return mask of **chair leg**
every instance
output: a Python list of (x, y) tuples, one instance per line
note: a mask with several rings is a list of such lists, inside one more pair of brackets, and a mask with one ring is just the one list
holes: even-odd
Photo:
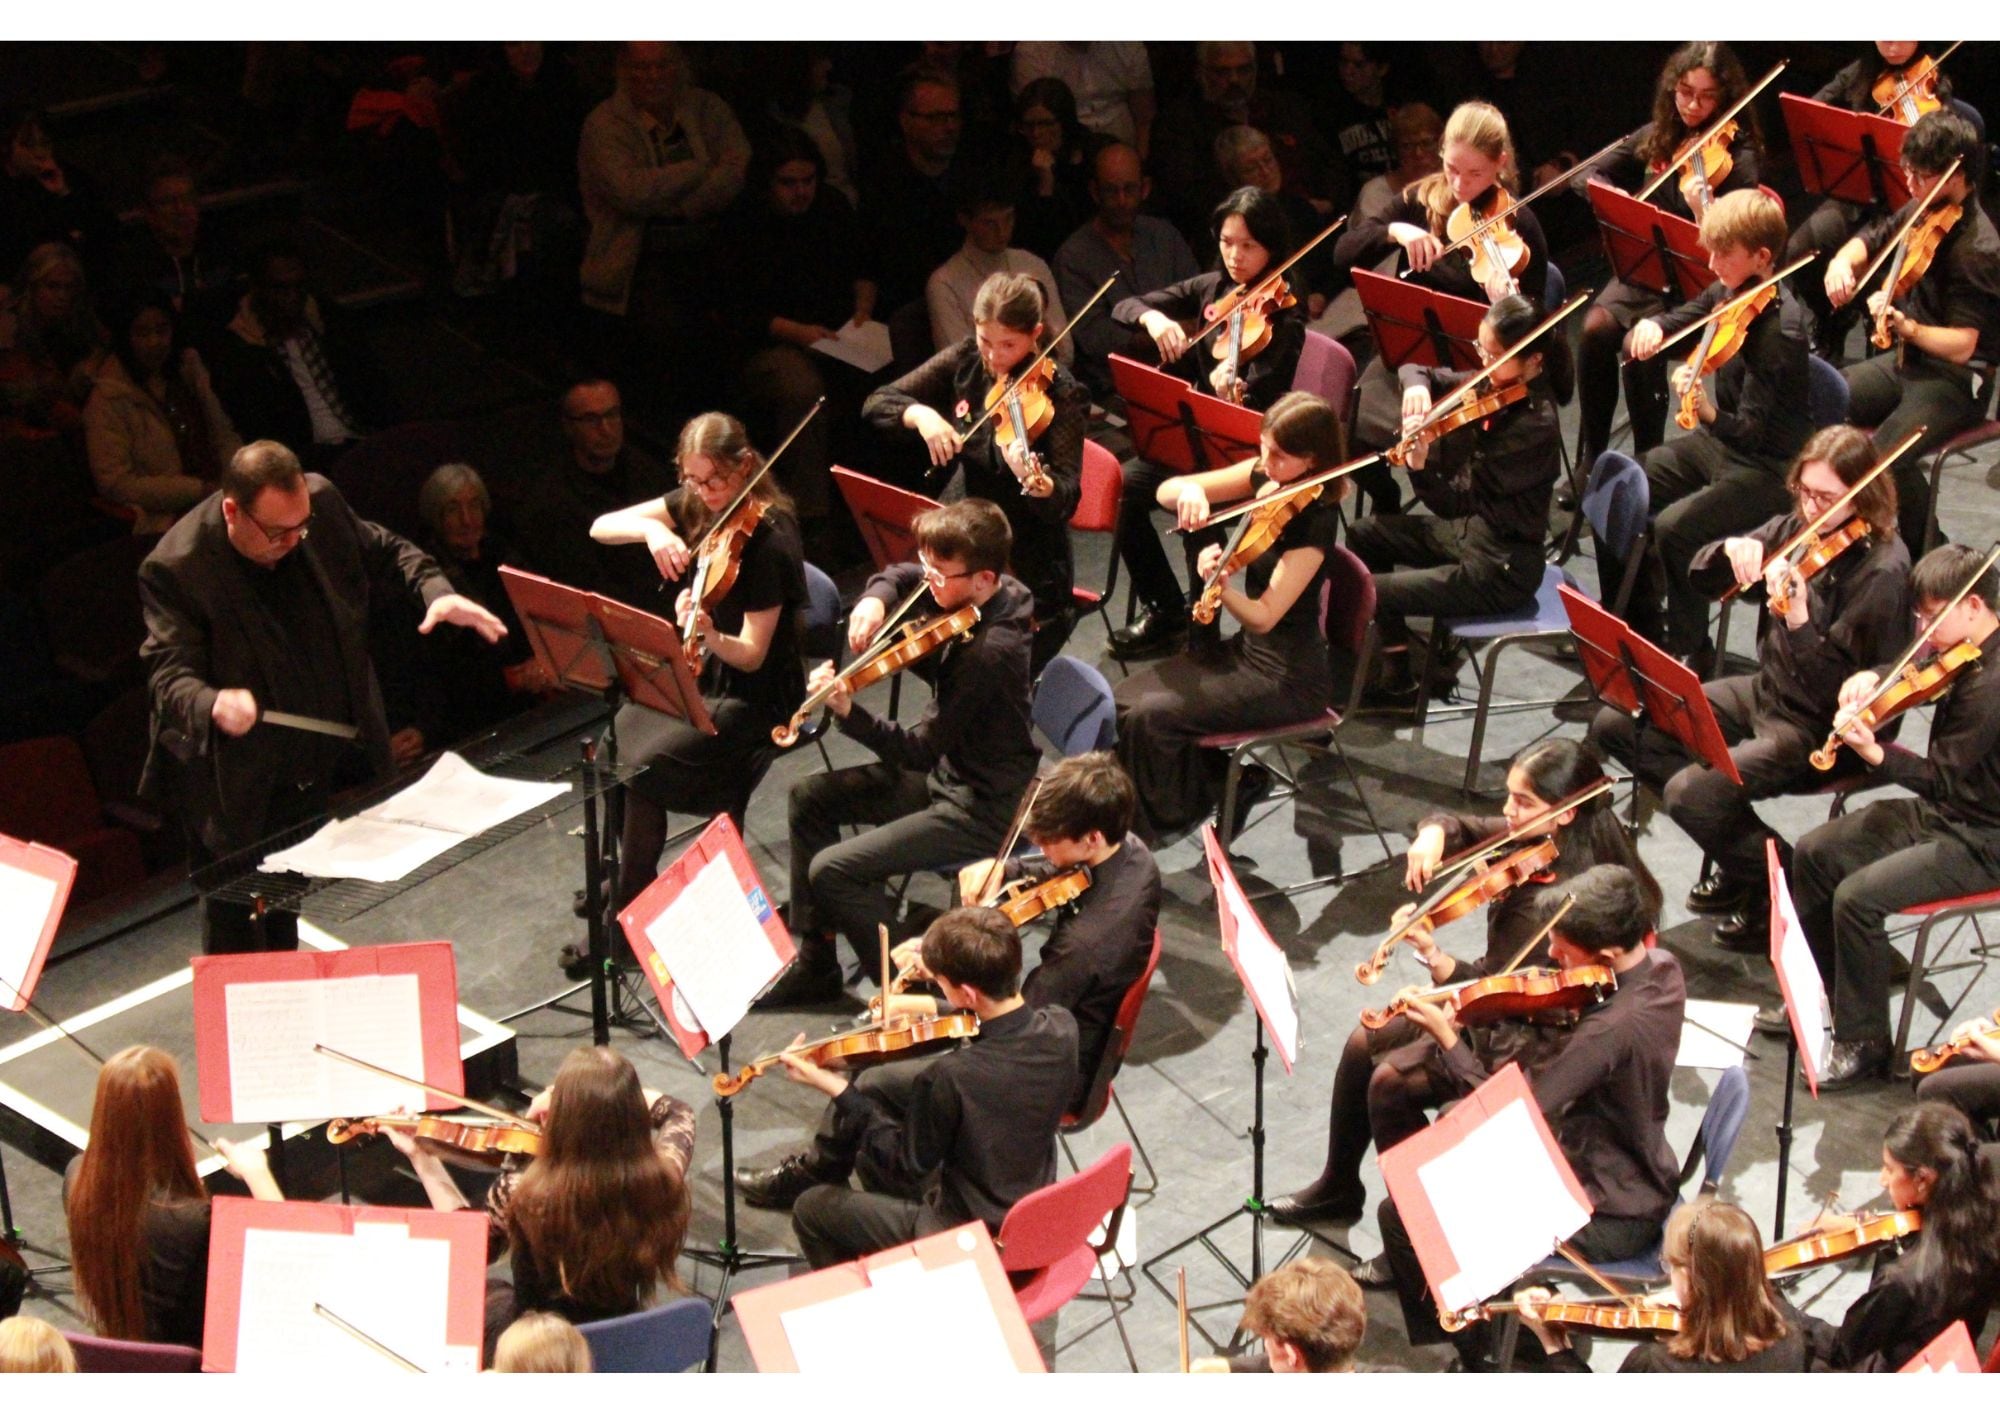
[(1147, 1184), (1142, 1186), (1134, 1182), (1130, 1188), (1130, 1192), (1150, 1195), (1158, 1190), (1158, 1177), (1148, 1153), (1120, 1100), (1113, 1089), (1110, 1098), (1112, 1104), (1125, 1128), (1147, 1176)]
[(1508, 640), (1504, 637), (1495, 641), (1489, 648), (1484, 659), (1480, 676), (1480, 685), (1463, 788), (1463, 793), (1469, 797), (1474, 793), (1492, 701), (1492, 695), (1498, 659)]
[(1356, 799), (1383, 849), (1385, 860), (1394, 860), (1396, 856), (1367, 799), (1350, 759), (1340, 744), (1337, 733), (1331, 738), (1332, 751), (1339, 761), (1352, 786)]
[(1058, 1140), (1064, 1156), (1068, 1162), (1073, 1173), (1080, 1172), (1080, 1166), (1075, 1157), (1067, 1136), (1059, 1133)]
[(1108, 1279), (1104, 1277), (1100, 1265), (1098, 1278), (1104, 1289), (1104, 1296), (1110, 1311), (1112, 1319), (1126, 1354), (1131, 1372), (1137, 1374), (1139, 1369), (1134, 1351), (1122, 1321), (1122, 1315), (1118, 1298), (1113, 1293)]
[(1904, 1067), (1908, 1041), (1919, 992), (1925, 976), (1925, 967), (1932, 929), (1941, 918), (1950, 918), (1950, 913), (1928, 915), (1919, 925), (1913, 945), (1909, 977), (1906, 983), (1897, 1031), (1892, 1049), (1892, 1063), (1900, 1069)]
[(1428, 719), (1431, 688), (1435, 666), (1444, 651), (1449, 638), (1449, 631), (1441, 621), (1434, 621), (1429, 648), (1425, 656), (1424, 667), (1418, 683), (1414, 722), (1418, 729), (1426, 725)]
[(1226, 773), (1223, 799), (1217, 823), (1218, 842), (1226, 853), (1233, 839), (1235, 822), (1235, 806), (1245, 754), (1240, 749), (1231, 753)]

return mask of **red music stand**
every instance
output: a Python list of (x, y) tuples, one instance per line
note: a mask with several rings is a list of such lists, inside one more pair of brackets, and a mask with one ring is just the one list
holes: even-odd
[(1180, 473), (1213, 470), (1258, 455), (1261, 414), (1202, 392), (1179, 377), (1115, 353), (1107, 357), (1116, 391), (1126, 406), (1126, 417), (1137, 457)]
[(1351, 275), (1384, 364), (1392, 369), (1406, 363), (1471, 371), (1484, 366), (1478, 348), (1478, 328), (1489, 309), (1486, 305), (1357, 267)]
[(1899, 166), (1900, 149), (1909, 129), (1893, 119), (1843, 109), (1788, 93), (1780, 95), (1780, 105), (1791, 140), (1798, 171), (1805, 190), (1862, 206), (1899, 207), (1912, 197)]
[(1976, 1374), (1981, 1372), (1981, 1363), (1965, 1321), (1959, 1318), (1943, 1331), (1897, 1372), (1905, 1374)]
[(1697, 224), (1644, 202), (1605, 182), (1593, 179), (1587, 186), (1587, 196), (1604, 241), (1607, 256), (1618, 278), (1676, 303), (1692, 299), (1717, 280), (1699, 245)]
[(51, 847), (0, 835), (0, 1010), (19, 1012), (29, 1008), (48, 952), (58, 930), (78, 867), (77, 860)]
[(910, 526), (919, 513), (940, 506), (936, 500), (835, 464), (831, 469), (832, 478), (845, 500), (878, 570), (916, 560), (916, 540)]

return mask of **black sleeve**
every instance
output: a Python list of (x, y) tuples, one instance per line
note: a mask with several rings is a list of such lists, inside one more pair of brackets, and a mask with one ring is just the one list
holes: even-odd
[(1299, 358), (1304, 346), (1305, 328), (1301, 307), (1294, 307), (1275, 314), (1271, 324), (1271, 341), (1268, 347), (1241, 369), (1246, 388), (1244, 403), (1253, 408), (1267, 408), (1292, 387)]
[(1582, 168), (1569, 179), (1568, 188), (1577, 198), (1588, 201), (1587, 186), (1594, 177), (1627, 193), (1635, 192), (1646, 179), (1645, 167), (1638, 157), (1639, 145), (1650, 135), (1652, 125), (1648, 123), (1628, 134), (1611, 150), (1593, 165)]
[(956, 399), (956, 375), (961, 362), (975, 350), (975, 340), (968, 338), (939, 351), (912, 371), (871, 393), (862, 406), (862, 416), (870, 425), (884, 432), (908, 431), (901, 422), (905, 412), (913, 405), (923, 404), (950, 420), (950, 411)]
[(739, 564), (737, 578), (728, 597), (738, 603), (745, 614), (784, 606), (788, 599), (789, 578), (786, 558), (779, 549), (776, 526), (767, 518), (758, 536), (746, 549)]
[(1844, 680), (1907, 644), (1910, 632), (1910, 609), (1907, 592), (1907, 574), (1899, 565), (1876, 566), (1859, 573), (1839, 617), (1831, 617), (1824, 600), (1808, 592), (1809, 617), (1799, 629), (1784, 629), (1783, 648), (1791, 673), (1804, 689), (1819, 700), (1833, 703)]
[(1745, 132), (1730, 148), (1731, 168), (1729, 173), (1715, 188), (1715, 195), (1723, 195), (1736, 190), (1755, 190), (1761, 183), (1761, 166), (1762, 156), (1760, 147)]
[(851, 1083), (834, 1102), (843, 1124), (857, 1124), (861, 1130), (856, 1158), (867, 1160), (895, 1188), (921, 1189), (952, 1150), (962, 1118), (961, 1099), (947, 1067), (940, 1061), (915, 1079), (907, 1106), (900, 1121)]
[(1831, 1330), (1831, 1343), (1821, 1344), (1829, 1327), (1821, 1326), (1810, 1334), (1822, 1337), (1814, 1342), (1815, 1352), (1836, 1369), (1846, 1371), (1882, 1370), (1886, 1356), (1922, 1316), (1909, 1286), (1901, 1280), (1877, 1281), (1848, 1308), (1837, 1330)]
[(1219, 286), (1211, 274), (1200, 274), (1160, 289), (1118, 301), (1112, 308), (1112, 317), (1116, 322), (1137, 328), (1146, 312), (1156, 311), (1176, 320), (1197, 319)]
[(1404, 194), (1399, 194), (1384, 217), (1352, 220), (1334, 239), (1333, 262), (1338, 269), (1351, 271), (1356, 265), (1375, 266), (1386, 254), (1402, 249), (1388, 234), (1388, 225), (1398, 222), (1430, 228), (1429, 212)]
[[(1755, 538), (1765, 546), (1765, 559), (1798, 524), (1793, 514), (1787, 512), (1737, 536), (1719, 539), (1701, 547), (1690, 559), (1687, 572), (1690, 586), (1705, 597), (1717, 598), (1735, 584), (1735, 576), (1724, 548), (1727, 538)], [(1752, 586), (1743, 591), (1747, 595), (1763, 595), (1762, 586)]]
[[(1717, 280), (1692, 299), (1662, 314), (1653, 317), (1667, 337), (1675, 334), (1695, 323), (1714, 310), (1726, 295), (1725, 287)], [(1685, 357), (1685, 349), (1680, 354)]]
[(1853, 106), (1852, 96), (1859, 85), (1863, 61), (1856, 60), (1844, 66), (1825, 84), (1811, 96), (1814, 101), (1851, 110)]
[(1731, 407), (1719, 407), (1709, 431), (1733, 449), (1751, 453), (1761, 452), (1767, 429), (1779, 424), (1773, 410), (1803, 406), (1808, 401), (1809, 351), (1805, 343), (1784, 333), (1782, 302), (1775, 300), (1755, 320), (1738, 358), (1742, 361), (1744, 374), (1738, 395)]
[(1910, 202), (1880, 216), (1853, 232), (1852, 238), (1862, 241), (1865, 249), (1865, 258), (1872, 260), (1905, 220), (1914, 202)]

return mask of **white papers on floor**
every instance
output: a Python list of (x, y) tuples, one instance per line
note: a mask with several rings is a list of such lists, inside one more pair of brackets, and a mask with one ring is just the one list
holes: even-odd
[(1457, 1311), (1485, 1299), (1549, 1254), (1588, 1222), (1590, 1214), (1572, 1197), (1535, 1126), (1527, 1102), (1517, 1099), (1502, 1107), (1444, 1153), (1420, 1166), (1416, 1172), (1459, 1268), (1438, 1292), (1443, 1306)]
[(58, 888), (56, 882), (38, 873), (0, 862), (0, 1008), (19, 1009), (20, 988), (37, 948)]
[(403, 1369), (395, 1361), (314, 1311), (316, 1303), (426, 1372), (475, 1369), (477, 1350), (446, 1343), (451, 1247), (447, 1241), (412, 1237), (401, 1224), (357, 1223), (352, 1235), (251, 1227), (245, 1234), (236, 1371), (293, 1375), (303, 1371), (353, 1368), (373, 1373)]
[(1688, 999), (1685, 1004), (1684, 1022), (1675, 1064), (1684, 1068), (1728, 1069), (1745, 1063), (1744, 1049), (1749, 1043), (1758, 1007), (1753, 1003), (1730, 1003)]
[(1018, 1373), (977, 1264), (965, 1260), (927, 1269), (915, 1258), (873, 1269), (868, 1286), (807, 1307), (782, 1312), (781, 1320), (800, 1374), (870, 1375), (882, 1372), (882, 1339), (893, 1340), (897, 1381), (934, 1376), (957, 1382), (981, 1376)]
[(890, 333), (886, 325), (880, 321), (870, 320), (858, 325), (852, 322), (844, 323), (831, 338), (818, 340), (809, 346), (813, 350), (849, 364), (866, 373), (873, 373), (890, 363), (893, 356)]
[(728, 1035), (748, 1012), (751, 1001), (779, 970), (779, 960), (762, 925), (758, 922), (727, 857), (718, 853), (703, 865), (670, 904), (644, 931), (668, 969), (676, 991), (705, 1033), (713, 1037)]
[(312, 1118), (386, 1113), (400, 1106), (419, 1111), (424, 1107), (424, 1092), (314, 1052), (316, 1043), (411, 1077), (422, 1077), (424, 1061), (419, 979), (413, 974), (399, 973), (290, 981), (231, 983), (224, 988), (232, 1117), (238, 1123), (265, 1123)]
[(569, 784), (524, 781), (481, 773), (455, 754), (447, 751), (419, 782), (356, 816), (330, 823), (306, 840), (267, 856), (259, 867), (268, 872), (292, 872), (320, 878), (350, 878), (379, 883), (395, 883), (457, 845), (568, 792)]

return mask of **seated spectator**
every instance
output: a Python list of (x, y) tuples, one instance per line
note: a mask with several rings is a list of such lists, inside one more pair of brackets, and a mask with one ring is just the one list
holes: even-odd
[(15, 1315), (0, 1321), (0, 1374), (77, 1373), (78, 1367), (73, 1349), (60, 1331), (45, 1321), (32, 1316)]
[(491, 1370), (497, 1373), (550, 1374), (591, 1373), (593, 1368), (589, 1345), (577, 1328), (558, 1314), (545, 1311), (533, 1311), (516, 1319), (500, 1336), (496, 1345)]
[(1012, 84), (1017, 94), (1039, 79), (1061, 79), (1073, 96), (1079, 122), (1091, 132), (1134, 147), (1143, 158), (1149, 145), (1155, 108), (1153, 79), (1144, 43), (1137, 41), (1024, 41), (1015, 46), (1012, 61)]
[(104, 354), (105, 334), (94, 313), (83, 267), (75, 251), (65, 245), (49, 243), (34, 247), (13, 283), (16, 292), (0, 317), (0, 436), (38, 438), (77, 433), (81, 429), (82, 408)]
[(1442, 161), (1440, 153), (1444, 124), (1435, 110), (1423, 101), (1399, 105), (1389, 120), (1396, 163), (1389, 172), (1369, 178), (1357, 196), (1352, 219), (1391, 220), (1391, 209), (1403, 190), (1423, 178), (1441, 170)]
[[(1038, 255), (1011, 245), (1016, 215), (1012, 197), (1002, 178), (984, 174), (971, 176), (962, 187), (957, 204), (957, 219), (966, 236), (960, 250), (931, 273), (924, 289), (934, 344), (940, 351), (974, 335), (973, 302), (982, 284), (993, 274), (1024, 274), (1035, 280), (1042, 290), (1045, 320), (1050, 336), (1062, 330), (1067, 322), (1052, 271)], [(1070, 349), (1066, 339), (1057, 354), (1066, 360)]]
[(342, 332), (337, 315), (308, 290), (307, 268), (299, 250), (280, 240), (267, 245), (251, 260), (250, 286), (225, 328), (214, 338), (208, 360), (216, 393), (245, 441), (274, 440), (294, 450), (307, 469), (323, 469), (341, 451), (377, 427), (390, 424), (370, 360)]
[(1391, 125), (1394, 110), (1388, 103), (1387, 81), (1392, 66), (1380, 46), (1359, 42), (1339, 43), (1336, 64), (1337, 84), (1320, 90), (1316, 112), (1319, 126), (1339, 156), (1350, 184), (1364, 183), (1388, 172), (1398, 162)]
[(864, 186), (863, 210), (869, 222), (869, 248), (873, 251), (880, 290), (880, 307), (889, 314), (924, 295), (924, 280), (951, 254), (957, 240), (953, 196), (962, 123), (959, 86), (951, 72), (923, 64), (905, 70), (899, 81), (897, 111), (899, 139), (889, 153), (873, 165)]
[(205, 366), (196, 350), (184, 343), (173, 303), (165, 293), (149, 288), (127, 298), (113, 317), (110, 348), (82, 414), (90, 472), (100, 497), (134, 511), (133, 532), (145, 536), (165, 532), (179, 514), (217, 488), (222, 471), (242, 443), (215, 394)]
[[(1095, 216), (1064, 241), (1053, 260), (1058, 292), (1065, 307), (1078, 310), (1107, 277), (1118, 277), (1106, 297), (1107, 306), (1193, 278), (1200, 270), (1185, 240), (1171, 223), (1141, 210), (1152, 190), (1135, 148), (1115, 142), (1098, 150), (1087, 189), (1096, 208)], [(1088, 318), (1070, 336), (1076, 352), (1074, 370), (1100, 401), (1112, 392), (1107, 356), (1114, 352), (1150, 359), (1154, 344), (1142, 331), (1121, 326), (1112, 320)]]
[(15, 108), (0, 111), (0, 167), (4, 167), (4, 182), (0, 182), (0, 271), (12, 272), (37, 246), (57, 242), (93, 259), (113, 245), (119, 228), (115, 217), (84, 174), (65, 169), (56, 156), (44, 115), (35, 109)]
[[(852, 92), (832, 79), (834, 64), (828, 44), (821, 40), (775, 44), (759, 52), (760, 67), (770, 97), (764, 114), (770, 127), (793, 130), (808, 136), (822, 158), (822, 181), (840, 193), (852, 207), (859, 202), (857, 146), (851, 118)], [(761, 157), (765, 142), (761, 136), (753, 144)]]
[(127, 227), (112, 255), (112, 274), (106, 286), (116, 291), (155, 290), (170, 300), (172, 309), (182, 320), (195, 321), (182, 326), (190, 332), (205, 324), (218, 325), (228, 317), (229, 293), (238, 275), (238, 262), (203, 228), (194, 172), (187, 160), (175, 153), (157, 154), (147, 165), (139, 222)]
[[(1253, 127), (1242, 125), (1224, 129), (1214, 141), (1216, 167), (1228, 189), (1254, 187), (1277, 197), (1298, 245), (1310, 240), (1330, 222), (1311, 201), (1286, 188), (1283, 170), (1266, 135)], [(1308, 319), (1317, 319), (1342, 281), (1336, 273), (1330, 239), (1300, 258), (1285, 275), (1293, 293), (1304, 301)]]
[(1023, 176), (1016, 198), (1016, 236), (1021, 246), (1046, 260), (1063, 240), (1087, 215), (1091, 206), (1086, 192), (1090, 155), (1102, 140), (1093, 140), (1077, 120), (1074, 97), (1060, 79), (1035, 79), (1016, 94), (1013, 107), (1014, 150), (1011, 159)]

